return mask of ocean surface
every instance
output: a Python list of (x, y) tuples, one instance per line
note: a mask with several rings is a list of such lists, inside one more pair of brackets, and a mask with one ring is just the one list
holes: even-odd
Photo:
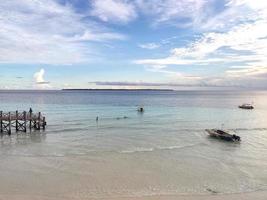
[[(5, 135), (0, 138), (0, 194), (36, 195), (41, 196), (74, 198), (91, 198), (179, 194), (239, 193), (252, 191), (267, 190), (267, 92), (258, 91), (130, 91), (0, 91), (0, 110), (7, 111), (24, 110), (28, 111), (30, 107), (35, 111), (41, 111), (46, 117), (48, 126), (45, 131), (38, 131), (30, 133), (13, 133), (11, 137)], [(204, 130), (208, 128), (222, 128), (241, 136), (242, 141), (238, 143), (230, 143), (210, 138)], [(255, 110), (239, 110), (238, 105), (246, 102), (255, 104)], [(142, 115), (136, 111), (139, 106), (144, 106), (145, 111)]]

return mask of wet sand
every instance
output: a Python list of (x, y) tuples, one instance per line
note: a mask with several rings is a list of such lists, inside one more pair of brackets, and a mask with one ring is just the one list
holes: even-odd
[(33, 196), (23, 195), (1, 195), (0, 193), (0, 200), (7, 200), (5, 199), (14, 200), (62, 200), (66, 199), (79, 200), (128, 200), (226, 200), (224, 199), (231, 200), (266, 200), (267, 196), (267, 191), (260, 191), (258, 192), (241, 193), (237, 194), (224, 194), (202, 195), (155, 195), (151, 196), (133, 197), (114, 197), (92, 198), (76, 198), (64, 196), (65, 197), (57, 197), (43, 196), (39, 196), (35, 195)]

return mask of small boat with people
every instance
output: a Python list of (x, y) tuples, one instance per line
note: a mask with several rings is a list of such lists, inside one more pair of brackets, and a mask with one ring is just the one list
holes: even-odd
[(233, 135), (223, 130), (217, 129), (207, 129), (204, 131), (208, 132), (208, 134), (212, 137), (213, 137), (227, 141), (231, 141), (236, 142), (234, 141), (239, 141), (241, 140), (240, 136), (238, 136), (234, 134)]
[(251, 104), (246, 103), (238, 106), (238, 107), (242, 109), (254, 109), (254, 106)]

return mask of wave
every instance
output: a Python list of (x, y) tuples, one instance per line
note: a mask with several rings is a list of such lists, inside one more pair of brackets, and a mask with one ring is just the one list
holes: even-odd
[(87, 126), (86, 128), (67, 128), (63, 129), (53, 130), (45, 131), (48, 133), (54, 133), (69, 132), (74, 132), (88, 130)]
[(176, 145), (173, 146), (159, 147), (144, 148), (140, 147), (128, 150), (93, 150), (81, 152), (69, 153), (57, 152), (59, 153), (46, 153), (42, 154), (30, 153), (4, 153), (0, 154), (0, 156), (9, 156), (28, 157), (57, 157), (76, 156), (86, 156), (91, 153), (110, 153), (127, 154), (142, 153), (158, 151), (164, 151), (181, 149), (188, 148), (204, 144), (205, 143), (195, 143), (197, 144), (192, 144), (180, 146)]
[[(84, 125), (84, 126), (85, 127), (73, 128), (64, 128), (60, 129), (59, 126), (55, 126), (58, 128), (49, 129), (49, 126), (46, 131), (47, 133), (51, 133), (70, 132), (74, 132), (81, 131), (90, 130), (91, 127), (95, 127), (95, 125), (93, 126), (85, 126), (87, 124), (76, 123), (78, 124), (71, 124), (74, 125), (79, 125), (77, 126)], [(267, 127), (258, 127), (254, 128), (226, 128), (227, 130), (232, 131), (267, 131)], [(203, 128), (184, 128), (175, 130), (178, 134), (178, 131), (181, 135), (181, 132), (188, 132), (201, 133), (206, 130)], [(106, 126), (101, 126), (97, 128), (100, 129), (105, 130), (118, 129), (125, 129), (125, 126), (119, 127), (121, 126), (112, 126), (108, 125)], [(139, 128), (137, 127), (129, 127), (129, 129), (133, 129), (135, 130)], [(146, 128), (147, 127), (143, 127), (138, 129), (142, 130), (145, 130)], [(148, 130), (149, 128), (149, 127), (147, 128)]]
[(195, 143), (197, 144), (193, 144), (181, 146), (174, 145), (176, 146), (159, 147), (147, 148), (137, 148), (130, 150), (125, 150), (119, 151), (119, 153), (128, 154), (135, 153), (150, 152), (157, 151), (172, 150), (188, 148), (204, 144), (205, 143)]
[(66, 154), (53, 153), (49, 154), (37, 154), (31, 153), (33, 154), (27, 153), (10, 153), (8, 154), (1, 154), (1, 156), (10, 156), (14, 157), (12, 156), (17, 157), (35, 157), (33, 158), (40, 157), (64, 157), (68, 155)]
[[(234, 131), (254, 131), (252, 130), (259, 131), (263, 131), (267, 130), (267, 127), (257, 127), (259, 128), (255, 127), (257, 128), (253, 127), (255, 128), (226, 128), (227, 130)], [(204, 129), (177, 129), (177, 131), (181, 131), (200, 132), (204, 131), (206, 129), (202, 128)]]

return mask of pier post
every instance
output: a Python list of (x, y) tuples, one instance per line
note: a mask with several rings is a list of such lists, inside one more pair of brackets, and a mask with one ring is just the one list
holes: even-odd
[(43, 117), (43, 121), (42, 126), (43, 126), (43, 130), (45, 130), (46, 123), (45, 118), (46, 117)]
[(2, 134), (3, 130), (3, 121), (2, 117), (3, 115), (3, 111), (0, 111), (0, 131)]
[(26, 111), (23, 112), (24, 126), (24, 132), (28, 131), (27, 130), (27, 120)]
[(37, 127), (38, 125), (37, 129), (40, 130), (41, 123), (40, 125), (41, 121), (41, 112), (39, 112), (38, 115), (38, 122)]
[(16, 124), (15, 123), (16, 129), (17, 132), (18, 130), (18, 111), (16, 109), (16, 117), (15, 122)]
[(8, 118), (8, 124), (9, 122), (8, 127), (8, 135), (11, 135), (11, 114), (9, 111)]
[(30, 115), (29, 118), (30, 118), (29, 121), (29, 127), (31, 132), (32, 124), (32, 110), (30, 108), (29, 115)]

